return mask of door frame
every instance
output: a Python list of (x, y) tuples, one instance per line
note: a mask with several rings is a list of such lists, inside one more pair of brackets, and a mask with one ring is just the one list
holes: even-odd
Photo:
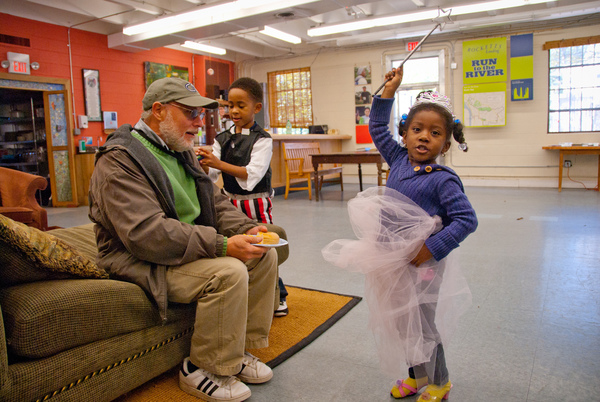
[[(78, 206), (78, 200), (77, 187), (75, 179), (76, 175), (75, 156), (75, 142), (72, 137), (73, 129), (72, 95), (71, 84), (70, 80), (66, 79), (49, 77), (22, 75), (6, 73), (0, 73), (0, 80), (20, 81), (23, 82), (47, 84), (56, 84), (64, 86), (60, 89), (38, 88), (33, 88), (14, 86), (9, 86), (3, 85), (0, 81), (0, 89), (4, 88), (42, 91), (43, 93), (61, 91), (65, 91), (65, 108), (67, 127), (67, 147), (69, 159), (70, 172), (72, 195), (72, 201), (56, 203), (55, 196), (56, 189), (55, 186), (56, 179), (54, 170), (50, 169), (50, 173), (51, 183), (53, 184), (52, 193), (53, 206), (63, 206), (74, 207)], [(47, 151), (50, 152), (50, 147)]]

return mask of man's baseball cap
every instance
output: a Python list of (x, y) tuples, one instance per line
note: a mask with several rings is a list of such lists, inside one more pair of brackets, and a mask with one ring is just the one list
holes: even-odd
[(209, 109), (215, 109), (219, 106), (218, 101), (201, 96), (193, 85), (189, 82), (179, 78), (171, 77), (157, 79), (149, 86), (142, 101), (143, 110), (147, 110), (151, 109), (154, 102), (166, 103), (174, 101), (190, 107), (203, 107)]

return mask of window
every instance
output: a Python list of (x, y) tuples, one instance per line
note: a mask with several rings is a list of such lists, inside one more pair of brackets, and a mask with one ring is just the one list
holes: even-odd
[(310, 67), (297, 69), (271, 72), (268, 73), (269, 95), (269, 107), (270, 123), (271, 127), (280, 128), (286, 127), (288, 119), (295, 131), (303, 128), (307, 128), (313, 123), (311, 80)]
[[(441, 52), (424, 52), (423, 54), (415, 55), (404, 64), (404, 73), (402, 83), (396, 95), (396, 99), (394, 113), (394, 127), (397, 128), (401, 116), (408, 112), (416, 97), (421, 91), (430, 90), (439, 91), (443, 87), (442, 83), (443, 79), (443, 51)], [(392, 67), (397, 68), (406, 55), (394, 55), (388, 57), (388, 72)], [(396, 129), (392, 129), (393, 136), (397, 141), (399, 138), (399, 134)]]
[(545, 45), (543, 49), (549, 49), (549, 82), (548, 133), (555, 133), (600, 131), (600, 43), (584, 44), (579, 45), (575, 39), (568, 42), (566, 47), (564, 41), (557, 43), (555, 48), (550, 42)]

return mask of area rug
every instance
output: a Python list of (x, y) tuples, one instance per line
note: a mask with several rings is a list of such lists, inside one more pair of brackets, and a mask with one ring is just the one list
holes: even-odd
[[(287, 300), (289, 311), (287, 316), (274, 318), (269, 337), (269, 348), (248, 350), (272, 368), (280, 364), (308, 345), (327, 330), (353, 308), (363, 298), (297, 287), (286, 286), (289, 293)], [(198, 399), (185, 393), (178, 388), (178, 366), (160, 376), (115, 400), (119, 402), (169, 402), (173, 401), (187, 402), (197, 402)]]

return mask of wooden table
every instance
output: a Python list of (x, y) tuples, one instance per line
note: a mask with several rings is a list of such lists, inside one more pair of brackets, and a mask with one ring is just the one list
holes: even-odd
[[(319, 164), (334, 163), (338, 163), (342, 164), (347, 163), (358, 164), (360, 191), (363, 191), (362, 180), (362, 171), (361, 164), (366, 163), (375, 163), (377, 166), (377, 182), (380, 187), (382, 184), (382, 166), (385, 161), (378, 151), (356, 151), (354, 152), (346, 152), (324, 153), (312, 155), (312, 162), (315, 172), (315, 177), (318, 177), (318, 172)], [(319, 199), (319, 193), (317, 188), (315, 191), (317, 202)]]
[(550, 146), (545, 146), (541, 148), (548, 150), (559, 150), (559, 170), (558, 189), (559, 193), (562, 189), (563, 166), (564, 164), (564, 155), (576, 154), (593, 155), (598, 155), (599, 159), (598, 164), (598, 185), (600, 189), (600, 146), (565, 146), (554, 145)]

